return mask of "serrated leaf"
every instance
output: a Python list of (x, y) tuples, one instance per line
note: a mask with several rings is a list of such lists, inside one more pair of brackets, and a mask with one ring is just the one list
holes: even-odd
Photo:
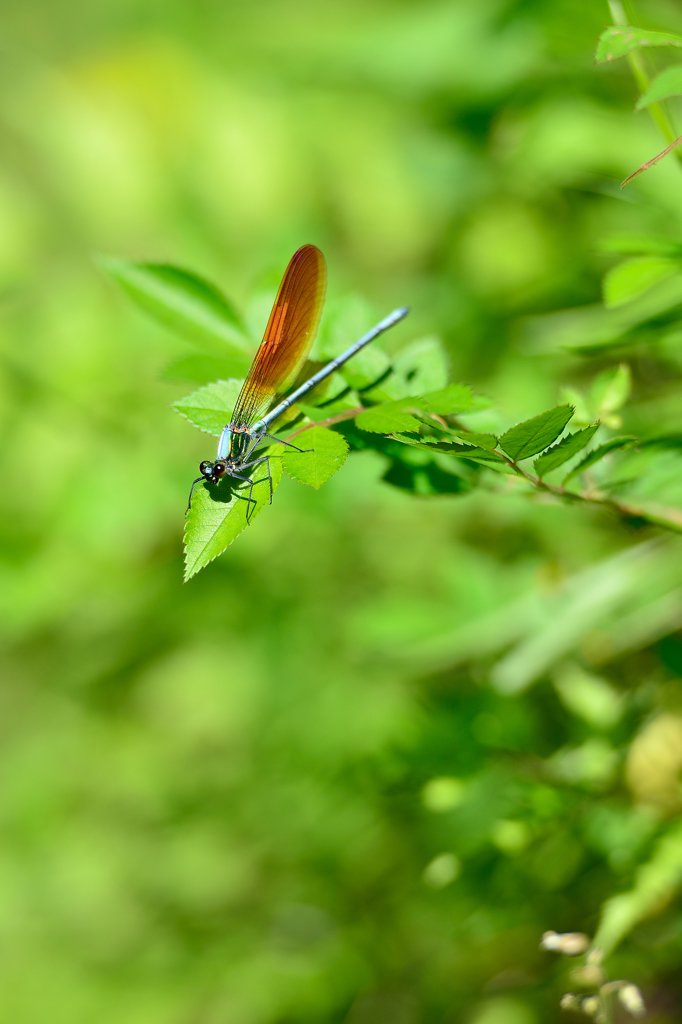
[(561, 405), (540, 414), (511, 428), (499, 439), (499, 447), (516, 462), (537, 454), (557, 439), (573, 415), (574, 409), (569, 405)]
[[(252, 495), (257, 504), (248, 503), (249, 485), (224, 476), (215, 486), (204, 482), (195, 489), (190, 510), (187, 515), (185, 533), (185, 582), (226, 549), (254, 518), (270, 500), (270, 489), (266, 462), (255, 467), (252, 478), (255, 482)], [(281, 458), (270, 457), (273, 492), (278, 485), (282, 476)], [(251, 510), (247, 524), (247, 510), (250, 506)]]
[(593, 382), (591, 388), (591, 397), (593, 405), (598, 411), (597, 415), (602, 419), (621, 408), (626, 402), (630, 394), (632, 385), (630, 368), (627, 363), (622, 363), (617, 367), (611, 368), (600, 373)]
[(630, 26), (613, 26), (606, 29), (600, 36), (595, 56), (596, 63), (600, 63), (613, 60), (625, 56), (633, 50), (642, 47), (654, 47), (667, 46), (682, 47), (682, 37), (669, 33), (645, 30)]
[(615, 450), (626, 448), (637, 442), (637, 438), (630, 435), (625, 436), (615, 437), (605, 442), (590, 452), (568, 473), (563, 482), (565, 484)]
[(504, 463), (505, 461), (499, 453), (478, 446), (427, 438), (402, 434), (394, 434), (395, 439), (404, 444), (430, 451), (436, 451), (440, 453), (457, 457), (470, 459), (474, 461), (493, 463)]
[(111, 257), (100, 257), (99, 262), (105, 271), (133, 298), (137, 304), (164, 326), (174, 329), (184, 337), (220, 356), (228, 355), (235, 360), (240, 360), (240, 372), (247, 372), (250, 361), (244, 347), (245, 330), (240, 317), (230, 302), (217, 287), (193, 272), (171, 264), (128, 261)]
[(383, 404), (364, 411), (356, 417), (355, 422), (360, 429), (368, 432), (386, 434), (402, 431), (418, 430), (420, 421), (404, 410), (402, 401)]
[(682, 264), (678, 261), (668, 257), (651, 255), (633, 258), (615, 266), (606, 275), (603, 281), (603, 295), (605, 307), (613, 309), (635, 299), (658, 283), (680, 272)]
[(469, 388), (461, 384), (451, 384), (445, 388), (418, 396), (411, 401), (426, 412), (431, 412), (441, 415), (453, 415), (469, 411), (474, 408), (474, 396)]
[(557, 443), (548, 449), (534, 461), (534, 468), (538, 476), (542, 477), (562, 465), (585, 447), (590, 441), (599, 427), (599, 422), (566, 436)]
[(299, 482), (318, 489), (341, 467), (347, 458), (349, 447), (345, 438), (339, 432), (323, 427), (314, 427), (296, 436), (293, 442), (310, 451), (297, 452), (291, 448), (285, 447), (283, 457), (283, 468), (290, 477)]
[(363, 412), (355, 420), (360, 429), (380, 433), (391, 433), (408, 431), (418, 429), (419, 423), (412, 412), (429, 414), (448, 415), (470, 411), (475, 408), (476, 402), (471, 390), (463, 384), (453, 384), (445, 388), (419, 396), (408, 397), (379, 405)]
[(648, 88), (638, 100), (635, 109), (640, 110), (651, 104), (682, 94), (682, 65), (676, 65), (667, 68), (657, 75)]
[(242, 381), (232, 379), (227, 381), (218, 381), (201, 388), (172, 404), (175, 410), (199, 428), (216, 436), (220, 435), (224, 426), (228, 423), (238, 395), (242, 385)]
[(498, 439), (495, 435), (487, 433), (479, 433), (471, 431), (465, 431), (459, 432), (455, 432), (462, 442), (483, 448), (492, 451), (498, 446)]

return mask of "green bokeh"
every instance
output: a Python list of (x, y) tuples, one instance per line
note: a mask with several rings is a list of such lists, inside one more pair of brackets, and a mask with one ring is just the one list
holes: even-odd
[[(268, 0), (55, 0), (3, 6), (0, 105), (0, 424), (2, 428), (0, 722), (0, 1017), (19, 1024), (536, 1024), (558, 1018), (564, 965), (537, 947), (544, 930), (594, 932), (603, 901), (630, 887), (676, 810), (643, 811), (624, 782), (626, 751), (643, 724), (682, 705), (679, 592), (682, 545), (596, 510), (533, 502), (513, 489), (416, 498), (382, 481), (388, 461), (376, 451), (357, 452), (319, 493), (284, 478), (273, 505), (211, 566), (182, 586), (183, 514), (190, 482), (215, 445), (170, 408), (197, 385), (192, 348), (134, 308), (97, 267), (96, 254), (180, 263), (217, 282), (243, 312), (254, 339), (263, 328), (271, 289), (297, 245), (312, 241), (325, 251), (330, 269), (329, 310), (347, 304), (347, 344), (360, 324), (406, 303), (414, 312), (385, 344), (390, 352), (427, 335), (444, 339), (452, 380), (471, 384), (495, 401), (483, 430), (501, 431), (562, 401), (562, 384), (586, 391), (596, 373), (630, 361), (635, 385), (623, 433), (682, 429), (680, 335), (586, 357), (551, 344), (551, 311), (600, 302), (600, 276), (614, 262), (597, 244), (613, 232), (682, 235), (682, 178), (674, 161), (663, 162), (620, 195), (617, 182), (662, 146), (646, 113), (632, 114), (636, 93), (625, 62), (596, 69), (591, 56), (609, 9), (594, 0)], [(682, 920), (674, 901), (626, 940), (613, 967), (659, 999), (659, 1021), (678, 1020)], [(669, 450), (642, 487), (649, 500), (682, 505), (679, 451)], [(679, 10), (654, 3), (641, 9), (646, 26), (681, 31)]]

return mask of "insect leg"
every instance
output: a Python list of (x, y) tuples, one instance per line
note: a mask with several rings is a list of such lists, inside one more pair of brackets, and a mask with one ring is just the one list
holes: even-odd
[(194, 480), (191, 486), (190, 492), (189, 494), (188, 503), (185, 514), (187, 515), (191, 508), (192, 498), (194, 489), (197, 483), (206, 479), (203, 475)]
[(262, 455), (260, 459), (256, 459), (252, 462), (245, 462), (239, 469), (250, 469), (254, 466), (258, 466), (262, 462), (267, 463), (267, 481), (270, 486), (270, 506), (272, 503), (272, 473), (270, 469), (270, 461), (268, 456)]
[(303, 453), (312, 451), (315, 449), (301, 449), (287, 441), (281, 439), (274, 436), (268, 433), (265, 433), (261, 436), (267, 437), (277, 442), (286, 446), (290, 447), (300, 453)]

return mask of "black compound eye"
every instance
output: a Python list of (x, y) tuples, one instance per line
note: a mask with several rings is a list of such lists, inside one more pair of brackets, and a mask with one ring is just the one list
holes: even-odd
[(213, 468), (213, 475), (215, 479), (223, 476), (225, 472), (225, 465), (221, 462), (217, 462)]
[(211, 476), (213, 471), (213, 464), (209, 461), (202, 461), (199, 467), (200, 473), (205, 476)]

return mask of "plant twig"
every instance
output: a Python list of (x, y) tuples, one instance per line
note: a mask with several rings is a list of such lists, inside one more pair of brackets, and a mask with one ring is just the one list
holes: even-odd
[(537, 490), (547, 492), (560, 499), (598, 505), (610, 509), (623, 518), (635, 518), (675, 532), (682, 532), (682, 511), (671, 507), (655, 505), (643, 506), (621, 501), (597, 491), (571, 491), (561, 485), (553, 485), (529, 473), (513, 460), (498, 452), (513, 471)]
[(658, 162), (682, 142), (682, 134), (672, 142), (661, 152), (654, 157), (644, 163), (621, 182), (620, 188), (622, 189), (632, 180), (641, 173), (647, 170)]
[(286, 438), (289, 440), (314, 427), (327, 427), (346, 420), (351, 419), (365, 411), (365, 407), (360, 406), (355, 408), (350, 409), (321, 421), (313, 422), (306, 424), (295, 431)]
[[(678, 162), (682, 163), (682, 152), (675, 149), (682, 140), (682, 136), (675, 138), (676, 133), (664, 109), (660, 103), (653, 103), (648, 105), (649, 114), (663, 136), (669, 143), (666, 149), (642, 165), (621, 183), (620, 188), (624, 188), (632, 179), (655, 164), (674, 149)], [(644, 94), (652, 83), (643, 54), (632, 50), (626, 57), (640, 92)], [(614, 24), (624, 26), (630, 23), (624, 7), (620, 0), (608, 0), (609, 8)]]
[[(601, 492), (588, 490), (572, 491), (561, 485), (550, 484), (540, 477), (531, 474), (502, 452), (495, 450), (510, 468), (536, 490), (550, 494), (560, 500), (596, 505), (609, 509), (624, 519), (638, 519), (674, 532), (682, 532), (682, 510), (654, 504), (645, 506), (620, 501)], [(313, 427), (327, 427), (354, 418), (366, 409), (362, 406), (352, 408), (323, 420), (306, 424), (290, 434), (286, 439), (289, 441)]]

